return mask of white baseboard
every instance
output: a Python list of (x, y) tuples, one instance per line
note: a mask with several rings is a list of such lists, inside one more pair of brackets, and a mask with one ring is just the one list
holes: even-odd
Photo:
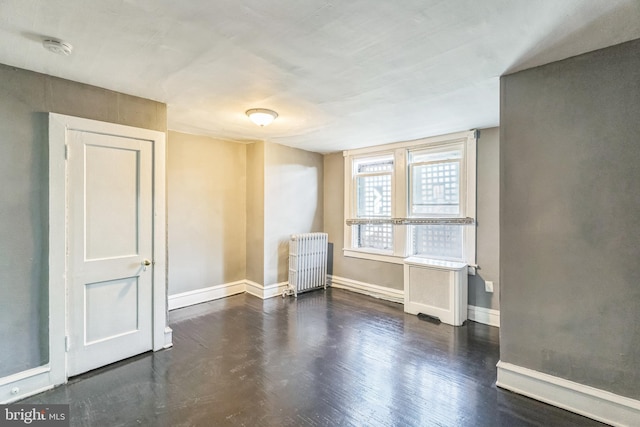
[(288, 286), (288, 282), (283, 282), (279, 283), (270, 285), (264, 287), (263, 299), (271, 298), (274, 297), (281, 296), (283, 292)]
[(262, 299), (266, 299), (282, 295), (282, 292), (287, 288), (288, 284), (287, 282), (283, 282), (275, 284), (264, 286), (255, 282), (247, 280), (245, 281), (246, 287), (246, 292), (251, 295), (258, 297)]
[(476, 322), (486, 324), (491, 326), (500, 327), (500, 311), (471, 305), (468, 305), (468, 319)]
[(637, 426), (640, 420), (640, 401), (625, 397), (609, 392), (557, 377), (526, 368), (500, 361), (497, 365), (497, 386), (576, 413), (615, 426)]
[(404, 303), (404, 292), (401, 290), (390, 288), (358, 281), (337, 276), (328, 275), (328, 279), (332, 287), (344, 289), (378, 298), (398, 303)]
[(0, 378), (0, 404), (8, 404), (51, 389), (54, 387), (54, 383), (50, 375), (52, 370), (47, 366), (42, 366), (17, 373), (6, 377)]
[(245, 283), (246, 289), (246, 293), (255, 296), (259, 298), (263, 298), (263, 292), (264, 288), (263, 285), (259, 284), (259, 283), (248, 280), (246, 280)]
[[(349, 279), (343, 277), (327, 275), (332, 287), (344, 289), (359, 293), (394, 302), (404, 304), (404, 291)], [(496, 310), (468, 305), (468, 319), (476, 322), (498, 327), (500, 326), (500, 312)]]
[(164, 343), (163, 348), (167, 349), (173, 346), (172, 337), (172, 330), (173, 329), (168, 326), (165, 327), (164, 336)]
[(246, 286), (246, 281), (242, 280), (225, 284), (218, 285), (168, 296), (168, 309), (172, 310), (189, 306), (222, 298), (245, 292)]
[(248, 279), (229, 283), (168, 296), (168, 309), (172, 310), (215, 300), (238, 294), (245, 293), (264, 299), (270, 298), (281, 295), (287, 287), (289, 283), (285, 282), (264, 286)]

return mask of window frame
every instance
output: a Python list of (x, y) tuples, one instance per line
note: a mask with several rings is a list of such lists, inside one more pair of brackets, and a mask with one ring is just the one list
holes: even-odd
[[(473, 225), (463, 225), (463, 247), (464, 261), (468, 264), (470, 273), (474, 275), (476, 264), (476, 176), (477, 146), (478, 131), (467, 131), (409, 141), (344, 151), (344, 235), (343, 256), (402, 264), (405, 258), (412, 255), (411, 228), (411, 220), (433, 217), (428, 215), (415, 216), (410, 214), (411, 181), (409, 175), (409, 153), (424, 150), (444, 151), (455, 145), (462, 146), (463, 152), (461, 163), (460, 191), (461, 197), (460, 215), (438, 215), (437, 218), (470, 219)], [(353, 168), (355, 160), (386, 155), (393, 154), (394, 164), (392, 175), (391, 213), (393, 226), (393, 251), (354, 247), (352, 228), (349, 221), (357, 218), (356, 180)]]

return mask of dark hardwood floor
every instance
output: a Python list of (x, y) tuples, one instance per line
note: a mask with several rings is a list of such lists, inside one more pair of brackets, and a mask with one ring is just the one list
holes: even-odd
[(170, 322), (174, 332), (174, 348), (156, 353), (148, 353), (74, 378), (68, 384), (23, 401), (34, 403), (71, 403), (71, 424), (79, 426), (476, 426), (598, 426), (602, 424), (557, 408), (499, 389), (495, 386), (496, 364), (499, 358), (499, 329), (472, 322), (457, 328), (443, 324), (437, 325), (404, 313), (400, 305), (336, 289), (301, 294), (297, 299), (279, 297), (263, 301), (249, 295), (239, 295), (170, 312)]

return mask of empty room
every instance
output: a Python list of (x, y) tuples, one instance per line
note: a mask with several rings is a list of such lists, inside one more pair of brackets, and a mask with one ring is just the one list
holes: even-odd
[(640, 3), (636, 0), (520, 0), (298, 1), (0, 0), (0, 425), (118, 426), (640, 426), (640, 219)]

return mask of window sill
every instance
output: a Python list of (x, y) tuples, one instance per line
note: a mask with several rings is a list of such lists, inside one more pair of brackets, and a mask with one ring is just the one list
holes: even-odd
[(443, 260), (441, 259), (428, 258), (417, 256), (412, 256), (404, 259), (404, 263), (406, 264), (418, 266), (424, 266), (432, 268), (448, 270), (456, 270), (467, 269), (468, 265), (464, 262)]
[[(372, 252), (353, 249), (343, 249), (343, 256), (348, 257), (389, 263), (398, 264), (404, 264), (406, 256), (395, 256), (387, 253), (381, 252)], [(476, 275), (476, 269), (479, 267), (476, 265), (467, 265), (468, 275)], [(421, 258), (420, 256), (415, 258)]]
[(391, 254), (383, 252), (372, 252), (353, 249), (343, 249), (343, 255), (346, 257), (357, 258), (390, 263), (397, 264), (403, 264), (404, 257), (391, 255)]

